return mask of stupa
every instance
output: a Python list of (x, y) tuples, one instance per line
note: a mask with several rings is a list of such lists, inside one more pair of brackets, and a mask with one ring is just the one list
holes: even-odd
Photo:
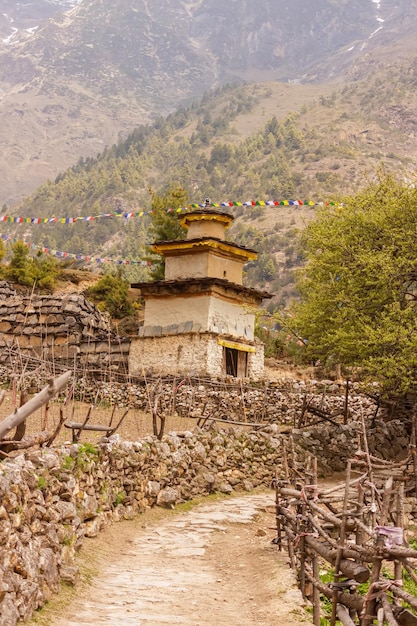
[(180, 222), (187, 230), (187, 238), (183, 240), (162, 241), (154, 244), (152, 249), (165, 257), (165, 279), (160, 281), (135, 283), (132, 287), (140, 290), (145, 302), (144, 313), (144, 325), (140, 329), (138, 337), (132, 340), (129, 359), (129, 370), (132, 375), (148, 374), (211, 377), (229, 376), (257, 380), (263, 378), (264, 364), (263, 343), (254, 336), (255, 311), (263, 299), (271, 297), (268, 293), (243, 286), (243, 268), (246, 263), (257, 258), (257, 251), (240, 246), (225, 239), (225, 231), (233, 221), (233, 215), (210, 208), (206, 199), (206, 208), (185, 213)]

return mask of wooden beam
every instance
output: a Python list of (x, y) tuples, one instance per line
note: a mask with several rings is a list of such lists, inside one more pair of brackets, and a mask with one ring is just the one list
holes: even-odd
[(89, 424), (85, 424), (77, 422), (65, 422), (64, 425), (67, 428), (74, 430), (84, 430), (104, 432), (110, 432), (114, 430), (114, 428), (110, 426), (100, 425)]
[(345, 606), (341, 605), (342, 604), (337, 604), (337, 606), (336, 610), (338, 619), (342, 622), (343, 626), (355, 626), (355, 624), (351, 618), (348, 611)]
[(50, 400), (53, 397), (65, 388), (72, 374), (72, 371), (67, 371), (55, 380), (51, 381), (48, 385), (25, 404), (17, 409), (16, 411), (4, 419), (0, 424), (0, 442), (10, 430), (16, 427), (21, 423), (29, 416)]

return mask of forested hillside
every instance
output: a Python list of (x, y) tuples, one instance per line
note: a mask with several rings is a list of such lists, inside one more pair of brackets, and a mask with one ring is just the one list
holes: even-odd
[[(395, 70), (402, 79), (392, 83), (393, 69), (376, 73), (372, 79), (330, 89), (316, 86), (269, 83), (226, 87), (204, 96), (201, 101), (148, 125), (140, 126), (123, 141), (108, 148), (94, 158), (80, 159), (78, 163), (42, 186), (29, 198), (18, 206), (2, 208), (5, 215), (40, 217), (96, 216), (111, 212), (148, 212), (152, 206), (152, 194), (164, 195), (170, 187), (185, 189), (187, 203), (201, 203), (207, 195), (215, 202), (230, 201), (297, 199), (314, 204), (324, 201), (339, 200), (363, 185), (365, 175), (371, 175), (382, 163), (388, 169), (407, 172), (415, 169), (417, 158), (414, 136), (417, 126), (415, 86), (417, 79), (415, 63)], [(38, 245), (75, 254), (98, 255), (127, 260), (139, 260), (145, 257), (149, 216), (126, 217), (80, 220), (73, 224), (2, 224), (2, 232)], [(261, 253), (259, 262), (248, 267), (248, 281), (254, 285), (281, 289), (290, 279), (288, 272), (299, 260), (294, 236), (295, 230), (314, 215), (314, 207), (280, 207), (234, 208), (237, 219), (230, 236), (244, 244), (259, 248)], [(133, 279), (146, 277), (146, 267), (132, 265), (128, 275)]]

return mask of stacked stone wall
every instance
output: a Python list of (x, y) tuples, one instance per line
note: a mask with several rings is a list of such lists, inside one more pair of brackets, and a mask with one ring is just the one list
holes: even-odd
[(229, 494), (236, 490), (250, 491), (259, 486), (269, 487), (280, 458), (281, 442), (273, 426), (268, 432), (210, 431), (167, 435), (162, 442), (151, 436), (134, 443), (120, 442), (116, 435), (97, 446), (75, 444), (55, 450), (37, 450), (3, 462), (0, 466), (0, 626), (14, 626), (44, 604), (59, 587), (61, 579), (76, 583), (78, 573), (74, 565), (74, 556), (86, 537), (95, 536), (104, 525), (122, 518), (132, 518), (154, 504), (170, 507), (188, 499), (218, 491)]
[[(363, 430), (361, 421), (354, 421), (346, 425), (322, 424), (318, 427), (303, 429), (296, 429), (292, 430), (292, 436), (299, 450), (306, 454), (312, 455), (318, 458), (320, 468), (323, 473), (341, 472), (345, 470), (348, 459), (353, 459), (357, 450), (364, 450), (364, 443), (362, 435)], [(400, 461), (405, 459), (409, 453), (410, 433), (410, 422), (397, 419), (388, 422), (379, 419), (374, 420), (367, 433), (367, 441), (370, 454), (379, 458), (391, 461), (395, 460)]]
[(264, 344), (256, 337), (254, 341), (256, 348), (256, 352), (252, 353), (248, 353), (248, 377), (253, 380), (261, 380), (265, 377), (264, 360)]
[[(250, 491), (257, 487), (269, 487), (281, 465), (284, 436), (278, 434), (278, 426), (272, 425), (261, 431), (213, 430), (169, 434), (160, 441), (150, 436), (138, 442), (121, 442), (117, 434), (95, 446), (79, 444), (67, 445), (55, 450), (46, 449), (36, 450), (3, 462), (0, 470), (0, 626), (14, 626), (21, 620), (27, 619), (57, 591), (61, 580), (76, 584), (78, 574), (74, 558), (86, 538), (96, 536), (105, 525), (123, 518), (129, 520), (153, 505), (170, 507), (195, 497), (217, 492), (228, 494), (243, 490)], [(321, 471), (345, 470), (345, 463), (355, 452), (360, 431), (359, 422), (336, 428), (329, 425), (307, 431), (294, 431), (295, 452), (300, 462), (306, 454), (315, 454), (318, 458)], [(389, 450), (403, 454), (406, 449), (407, 433), (403, 423), (376, 423), (369, 433), (370, 451), (383, 457)], [(417, 516), (417, 498), (406, 503), (406, 522)]]
[(177, 371), (179, 375), (185, 375), (205, 373), (207, 366), (207, 354), (209, 335), (197, 333), (185, 333), (154, 337), (148, 337), (144, 336), (131, 342), (129, 361), (129, 372), (134, 376), (141, 376), (145, 373), (149, 375), (158, 375), (165, 376)]
[[(260, 430), (212, 429), (166, 435), (161, 442), (151, 435), (138, 442), (121, 442), (117, 434), (95, 446), (88, 444), (66, 445), (54, 450), (46, 449), (30, 451), (0, 464), (0, 626), (14, 626), (44, 604), (58, 590), (61, 579), (76, 584), (78, 572), (74, 564), (75, 555), (86, 537), (94, 537), (105, 525), (123, 518), (130, 519), (155, 504), (168, 507), (195, 497), (217, 492), (228, 494), (238, 491), (270, 486), (281, 466), (282, 450), (285, 436), (279, 434), (279, 426), (272, 424)], [(344, 470), (347, 459), (355, 455), (361, 432), (360, 421), (345, 425), (326, 425), (292, 432), (295, 442), (294, 450), (299, 463), (311, 454), (317, 456), (321, 473)], [(379, 456), (405, 458), (409, 441), (406, 424), (397, 419), (388, 423), (376, 421), (368, 434), (371, 453)], [(411, 499), (406, 506), (407, 522), (417, 515), (417, 499)]]
[[(167, 380), (150, 378), (139, 382), (113, 383), (100, 381), (90, 382), (84, 380), (79, 392), (85, 400), (92, 401), (98, 397), (108, 402), (122, 406), (129, 405), (148, 412), (158, 396), (158, 410), (163, 414), (176, 414), (182, 417), (213, 417), (227, 420), (270, 423), (276, 423), (292, 426), (297, 423), (301, 415), (304, 399), (308, 398), (315, 406), (334, 414), (343, 415), (345, 400), (345, 385), (339, 385), (331, 381), (281, 381), (273, 383), (263, 383), (256, 386), (243, 381), (230, 378), (223, 380), (191, 379), (178, 377)], [(348, 396), (349, 420), (354, 420), (363, 413), (367, 417), (373, 417), (376, 410), (375, 402), (352, 385)]]
[(112, 334), (108, 317), (102, 313), (82, 295), (74, 294), (51, 296), (40, 295), (22, 296), (16, 294), (3, 282), (0, 286), (0, 364), (7, 366), (13, 365), (16, 354), (23, 355), (36, 361), (53, 362), (58, 365), (73, 366), (75, 361), (79, 367), (91, 369), (109, 367), (114, 370), (127, 371), (127, 366), (130, 343), (126, 341), (121, 341)]

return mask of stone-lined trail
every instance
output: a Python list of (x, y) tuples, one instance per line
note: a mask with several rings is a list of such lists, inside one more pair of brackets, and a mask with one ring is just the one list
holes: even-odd
[(270, 540), (274, 537), (274, 496), (268, 493), (219, 500), (199, 505), (186, 512), (169, 514), (148, 523), (146, 514), (134, 521), (114, 524), (85, 547), (87, 551), (96, 555), (93, 559), (98, 572), (88, 584), (83, 584), (67, 606), (47, 616), (49, 626), (137, 626), (175, 624), (186, 626), (247, 626), (255, 624), (265, 626), (299, 626), (311, 623), (303, 607), (301, 595), (295, 584), (293, 572), (289, 569), (285, 553), (280, 553)]

